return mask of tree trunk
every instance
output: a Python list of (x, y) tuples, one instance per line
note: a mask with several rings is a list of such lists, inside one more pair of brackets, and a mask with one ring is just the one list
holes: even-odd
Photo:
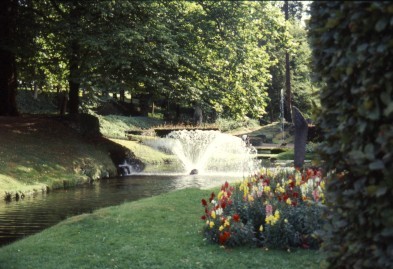
[(16, 103), (17, 81), (17, 76), (15, 55), (12, 51), (15, 34), (17, 14), (17, 0), (2, 0), (0, 3), (0, 71), (0, 115), (5, 116), (17, 116), (18, 112)]
[[(291, 112), (292, 114), (291, 103), (292, 96), (291, 89), (290, 66), (289, 55), (288, 50), (285, 55), (285, 60), (286, 84), (285, 82), (286, 87), (284, 103), (284, 117), (287, 122), (292, 122), (292, 117)], [(285, 0), (284, 6), (285, 14), (285, 19), (288, 20), (289, 18), (289, 9), (288, 0)]]
[(69, 112), (72, 116), (78, 114), (79, 110), (79, 90), (80, 86), (79, 61), (79, 46), (76, 40), (73, 40), (71, 46), (72, 54), (71, 52), (69, 63), (70, 70), (69, 83), (69, 103), (68, 101), (69, 108)]
[(149, 103), (151, 99), (151, 96), (148, 94), (141, 94), (139, 97), (140, 103), (141, 115), (144, 116), (148, 116), (148, 114), (150, 111), (150, 107)]
[(37, 83), (34, 83), (34, 100), (37, 100), (38, 98), (38, 87)]
[(122, 89), (120, 91), (120, 101), (123, 102), (125, 101), (125, 91), (126, 90)]

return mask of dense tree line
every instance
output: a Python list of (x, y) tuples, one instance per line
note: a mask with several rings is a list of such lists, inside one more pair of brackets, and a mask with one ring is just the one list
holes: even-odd
[[(286, 52), (294, 56), (291, 62), (292, 72), (309, 59), (307, 53), (299, 53), (299, 40), (308, 46), (305, 34), (292, 31), (290, 25), (297, 25), (295, 17), (299, 15), (299, 5), (292, 5), (292, 20), (286, 23), (281, 4), (276, 2), (220, 1), (133, 1), (91, 0), (87, 1), (67, 0), (4, 0), (2, 4), (0, 19), (4, 26), (0, 35), (0, 55), (3, 71), (0, 80), (1, 115), (17, 115), (15, 98), (18, 86), (38, 87), (56, 91), (67, 90), (69, 97), (69, 113), (77, 114), (79, 110), (81, 89), (90, 89), (95, 96), (107, 92), (128, 93), (140, 100), (145, 112), (149, 109), (149, 104), (162, 100), (166, 103), (187, 106), (197, 103), (206, 109), (214, 110), (224, 116), (239, 118), (244, 116), (257, 117), (268, 113), (270, 121), (277, 119), (279, 112), (279, 92), (286, 85), (282, 77)], [(309, 95), (311, 86), (303, 81), (309, 81), (309, 68), (306, 62), (304, 72), (298, 79), (305, 89), (294, 89), (294, 100), (303, 104), (304, 109), (309, 109), (308, 101), (302, 94)]]

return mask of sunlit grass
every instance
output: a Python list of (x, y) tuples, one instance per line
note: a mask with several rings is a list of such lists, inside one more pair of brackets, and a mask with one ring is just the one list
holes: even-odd
[(93, 213), (73, 217), (41, 233), (16, 242), (0, 249), (0, 268), (142, 268), (270, 268), (274, 269), (283, 268), (324, 268), (323, 255), (317, 251), (305, 250), (296, 250), (290, 253), (279, 250), (267, 250), (258, 248), (246, 247), (231, 249), (225, 249), (204, 241), (201, 233), (203, 224), (199, 217), (203, 214), (203, 209), (200, 203), (200, 199), (209, 195), (211, 191), (207, 190), (188, 189), (99, 210)]

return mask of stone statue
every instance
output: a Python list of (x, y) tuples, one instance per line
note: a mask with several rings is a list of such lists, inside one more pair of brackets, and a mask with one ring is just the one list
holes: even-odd
[(308, 133), (308, 126), (307, 122), (297, 107), (292, 106), (292, 111), (293, 121), (295, 129), (294, 154), (294, 166), (297, 168), (302, 168), (304, 163), (306, 150), (306, 146)]
[(192, 169), (190, 173), (190, 175), (194, 175), (199, 173), (200, 172), (196, 169)]

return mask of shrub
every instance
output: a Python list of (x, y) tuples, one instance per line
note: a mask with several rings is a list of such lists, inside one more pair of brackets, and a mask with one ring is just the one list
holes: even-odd
[(321, 109), (318, 119), (319, 125), (323, 130), (325, 142), (321, 148), (321, 158), (325, 160), (326, 170), (333, 172), (327, 183), (327, 204), (333, 213), (330, 219), (330, 229), (326, 230), (325, 249), (328, 253), (329, 268), (392, 268), (393, 260), (393, 186), (392, 182), (393, 174), (393, 86), (392, 82), (393, 76), (393, 3), (388, 1), (330, 1), (320, 2), (314, 1), (311, 9), (310, 34), (314, 59), (314, 69), (318, 75), (317, 79), (325, 84), (320, 93)]
[(266, 170), (266, 173), (244, 179), (242, 183), (231, 187), (226, 181), (217, 195), (213, 192), (208, 200), (202, 199), (202, 204), (205, 210), (202, 219), (205, 223), (203, 231), (205, 238), (212, 242), (218, 243), (224, 246), (233, 247), (243, 245), (253, 245), (261, 247), (287, 249), (300, 247), (305, 248), (319, 248), (320, 241), (316, 236), (315, 232), (321, 228), (324, 222), (322, 217), (324, 194), (324, 182), (320, 171), (309, 169), (301, 173), (297, 170), (289, 169), (290, 170)]

